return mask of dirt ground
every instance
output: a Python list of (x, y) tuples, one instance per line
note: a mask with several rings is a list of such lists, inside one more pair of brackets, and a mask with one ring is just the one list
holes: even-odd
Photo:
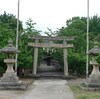
[[(82, 83), (86, 81), (86, 78), (77, 78), (73, 79), (67, 80), (67, 84), (69, 85), (78, 84)], [(26, 78), (21, 78), (19, 79), (25, 83), (25, 84), (29, 84), (29, 85), (33, 83), (34, 79)]]
[(24, 84), (31, 85), (34, 81), (34, 79), (22, 78), (18, 79), (21, 80)]
[[(86, 78), (75, 78), (77, 79), (73, 79), (67, 80), (67, 84), (69, 85), (73, 85), (80, 84), (86, 81)], [(34, 82), (34, 79), (22, 78), (19, 79), (22, 81), (23, 81), (23, 83), (30, 85)]]
[(86, 78), (75, 78), (77, 79), (73, 79), (67, 80), (67, 84), (69, 85), (73, 85), (80, 84), (86, 81)]
[(60, 98), (63, 97), (69, 97), (69, 99), (73, 99), (73, 95), (71, 90), (70, 90), (69, 86), (66, 85), (66, 80), (60, 79), (39, 79), (35, 80), (33, 79), (21, 78), (20, 80), (24, 83), (30, 85), (27, 89), (26, 91), (18, 90), (1, 90), (0, 93), (0, 99), (29, 99), (27, 98), (32, 99), (66, 99), (64, 98)]

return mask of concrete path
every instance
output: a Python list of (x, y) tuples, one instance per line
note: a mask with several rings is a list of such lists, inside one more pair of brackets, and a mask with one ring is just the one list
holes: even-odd
[(57, 71), (59, 70), (55, 67), (53, 66), (47, 66), (46, 64), (42, 63), (41, 63), (39, 67), (38, 65), (38, 71), (45, 71), (43, 72), (47, 71), (45, 72), (52, 71)]
[(31, 99), (33, 98), (32, 97), (35, 97), (32, 99), (70, 99), (74, 99), (73, 96), (73, 94), (70, 89), (66, 84), (66, 81), (64, 80), (56, 80), (58, 79), (54, 80), (54, 79), (49, 80), (45, 79), (47, 80), (38, 80), (34, 82), (35, 86), (33, 89), (35, 90), (32, 90), (30, 94), (28, 94), (28, 96), (24, 99), (28, 99), (28, 98), (29, 96), (30, 98), (29, 99)]
[(0, 99), (74, 99), (73, 94), (69, 87), (68, 88), (66, 80), (56, 79), (47, 79), (43, 80), (37, 80), (30, 86), (29, 87), (26, 91), (9, 91), (11, 90), (7, 91), (1, 90), (0, 93)]
[(39, 75), (41, 77), (58, 77), (58, 78), (63, 76), (64, 75), (63, 72), (59, 71), (56, 67), (52, 66), (47, 66), (47, 65), (42, 63), (38, 68), (37, 75)]

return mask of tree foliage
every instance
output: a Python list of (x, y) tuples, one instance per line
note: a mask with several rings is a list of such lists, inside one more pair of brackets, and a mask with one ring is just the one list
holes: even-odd
[[(28, 46), (28, 35), (30, 34), (35, 35), (39, 35), (39, 32), (35, 30), (34, 25), (37, 23), (35, 23), (30, 19), (26, 22), (26, 26), (27, 26), (24, 30), (23, 27), (22, 23), (19, 19), (19, 38), (18, 47), (20, 52), (18, 58), (18, 66), (25, 68), (30, 68), (28, 67), (32, 66), (33, 58), (33, 49), (29, 47)], [(7, 14), (5, 11), (4, 13), (0, 15), (0, 49), (4, 47), (8, 44), (8, 40), (11, 39), (13, 40), (13, 44), (15, 47), (16, 41), (16, 32), (17, 24), (17, 20), (16, 16), (15, 16), (12, 14)], [(5, 55), (4, 54), (0, 54), (0, 66), (5, 67), (6, 70), (6, 65), (3, 61), (5, 57)]]
[[(8, 44), (8, 40), (11, 39), (13, 40), (14, 45), (15, 45), (16, 31), (17, 24), (17, 20), (15, 16), (12, 14), (7, 14), (5, 11), (4, 13), (0, 15), (0, 50), (2, 48)], [(0, 55), (0, 65), (6, 68), (6, 67), (3, 61), (5, 57), (5, 55), (1, 54)], [(21, 32), (23, 30), (22, 23), (23, 22), (19, 21), (19, 28)]]
[[(86, 36), (87, 18), (85, 17), (72, 17), (72, 18), (66, 21), (66, 27), (63, 27), (53, 32), (52, 30), (48, 28), (48, 32), (44, 32), (49, 36), (75, 36), (75, 40), (73, 42), (69, 42), (74, 44), (74, 48), (73, 49), (69, 49), (68, 51), (69, 55), (68, 53), (69, 70), (74, 73), (77, 73), (78, 75), (83, 74), (85, 74), (86, 60)], [(35, 27), (36, 23), (31, 19), (28, 19), (26, 23), (26, 27), (24, 30), (22, 22), (19, 19), (19, 48), (20, 52), (18, 58), (18, 66), (20, 66), (24, 68), (31, 68), (33, 64), (33, 55), (34, 50), (33, 48), (28, 46), (28, 35), (40, 35), (39, 31), (35, 29)], [(17, 17), (12, 14), (7, 14), (5, 11), (4, 13), (0, 15), (0, 49), (7, 45), (8, 41), (11, 38), (13, 40), (13, 44), (15, 45), (16, 37)], [(90, 48), (92, 48), (95, 40), (99, 42), (100, 36), (100, 18), (97, 14), (89, 19), (90, 24), (89, 27), (89, 34)], [(58, 60), (61, 64), (63, 70), (63, 50), (61, 49), (55, 49), (56, 51), (52, 53), (52, 57), (56, 60)], [(0, 67), (3, 72), (3, 67), (6, 67), (3, 61), (6, 55), (0, 54), (0, 63), (1, 67)], [(42, 58), (43, 52), (43, 50), (41, 49), (39, 49), (39, 63), (40, 63)], [(88, 67), (91, 69), (91, 66)]]
[(33, 55), (34, 49), (33, 48), (28, 46), (28, 40), (29, 42), (28, 37), (28, 35), (40, 35), (38, 31), (36, 30), (34, 26), (36, 23), (34, 23), (32, 19), (28, 19), (30, 20), (27, 20), (26, 25), (26, 29), (24, 29), (24, 30), (20, 37), (19, 42), (19, 49), (21, 52), (19, 54), (19, 66), (25, 68), (31, 68), (33, 65), (33, 57), (34, 53)]
[[(80, 75), (81, 74), (85, 74), (86, 62), (86, 30), (87, 22), (87, 18), (83, 17), (73, 17), (73, 18), (66, 21), (66, 27), (64, 27), (60, 28), (58, 32), (57, 31), (59, 37), (60, 36), (75, 36), (75, 39), (72, 43), (74, 44), (74, 48), (69, 50), (68, 53), (69, 53), (68, 56), (69, 66), (70, 72), (71, 70), (74, 74), (74, 72)], [(95, 40), (97, 40), (99, 43), (100, 31), (100, 17), (96, 15), (92, 17), (89, 20), (90, 24), (89, 29), (89, 36), (90, 48), (92, 48)], [(89, 69), (91, 69), (91, 66), (89, 66)]]

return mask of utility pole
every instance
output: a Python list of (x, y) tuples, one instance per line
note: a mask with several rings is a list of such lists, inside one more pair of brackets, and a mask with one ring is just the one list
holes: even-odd
[(88, 55), (89, 47), (89, 0), (87, 0), (87, 29), (86, 40), (87, 44), (86, 53), (86, 77), (88, 77), (89, 71), (88, 73), (89, 61), (89, 53)]
[[(16, 36), (16, 49), (18, 49), (18, 44), (19, 32), (19, 12), (20, 0), (18, 0), (18, 4), (16, 5), (18, 5), (17, 14), (17, 23)], [(17, 74), (17, 70), (18, 60), (18, 54), (16, 54), (16, 58), (15, 69), (16, 74)]]

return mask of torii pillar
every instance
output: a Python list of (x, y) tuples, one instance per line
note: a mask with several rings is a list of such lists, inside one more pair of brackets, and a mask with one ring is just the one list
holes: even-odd
[[(63, 51), (64, 63), (64, 76), (68, 76), (68, 65), (67, 52), (67, 48), (64, 48)], [(63, 42), (64, 47), (65, 46), (67, 46), (67, 41), (65, 39)]]
[[(33, 61), (34, 59), (33, 68), (33, 75), (36, 75), (37, 69), (38, 57), (38, 47), (35, 47), (34, 50), (34, 56)], [(37, 39), (36, 38), (35, 43), (38, 44), (39, 40)]]

